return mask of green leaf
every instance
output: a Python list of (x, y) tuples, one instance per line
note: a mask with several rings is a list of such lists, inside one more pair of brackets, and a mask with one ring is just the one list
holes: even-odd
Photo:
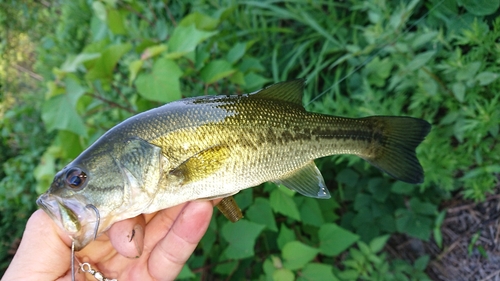
[(431, 203), (427, 202), (423, 202), (419, 200), (420, 199), (413, 197), (410, 201), (410, 208), (415, 212), (419, 214), (428, 215), (436, 215), (438, 211), (437, 210), (437, 206)]
[(407, 195), (411, 194), (413, 191), (415, 187), (415, 185), (410, 184), (399, 181), (398, 181), (394, 183), (391, 188), (391, 192), (398, 194)]
[(292, 198), (279, 189), (274, 189), (270, 195), (270, 203), (274, 211), (294, 219), (300, 222), (300, 214), (295, 202)]
[(356, 184), (359, 178), (359, 174), (353, 170), (348, 168), (346, 169), (344, 169), (337, 174), (336, 179), (337, 181), (346, 185), (349, 187), (354, 187)]
[(234, 196), (234, 198), (241, 210), (244, 210), (252, 204), (253, 200), (253, 192), (251, 188), (247, 189), (245, 189), (241, 191)]
[(177, 100), (181, 98), (180, 84), (179, 79), (183, 73), (176, 63), (174, 61), (164, 58), (159, 58), (154, 64), (151, 73), (140, 73), (135, 83), (139, 94), (149, 100), (164, 102), (169, 102)]
[(477, 75), (476, 78), (481, 86), (484, 86), (489, 84), (496, 80), (499, 76), (497, 73), (491, 72), (485, 71), (487, 72), (482, 72)]
[(168, 58), (177, 58), (193, 51), (194, 51), (197, 45), (206, 39), (216, 34), (218, 32), (209, 32), (198, 30), (195, 26), (195, 24), (191, 24), (187, 26), (180, 25), (175, 28), (171, 38), (168, 43), (169, 51)]
[(372, 253), (376, 253), (382, 250), (385, 245), (387, 241), (390, 237), (390, 235), (383, 235), (385, 236), (380, 236), (375, 238), (370, 241), (369, 246), (370, 250)]
[(44, 102), (42, 109), (42, 119), (46, 125), (48, 131), (56, 130), (67, 130), (73, 132), (78, 135), (86, 137), (87, 133), (85, 126), (81, 117), (77, 113), (75, 109), (71, 103), (71, 99), (68, 95), (64, 94), (55, 96)]
[(226, 57), (229, 62), (233, 64), (239, 60), (241, 58), (242, 58), (246, 51), (247, 43), (240, 43), (242, 42), (235, 44), (228, 52)]
[(284, 223), (280, 225), (281, 226), (277, 240), (278, 247), (282, 250), (285, 245), (289, 242), (296, 240), (296, 236), (292, 229), (291, 231)]
[(69, 76), (64, 79), (65, 86), (66, 88), (66, 92), (68, 100), (72, 107), (72, 108), (76, 108), (77, 103), (80, 98), (86, 91), (86, 89), (80, 85), (76, 78), (74, 78)]
[(411, 71), (413, 71), (418, 69), (427, 64), (432, 57), (436, 54), (436, 51), (426, 51), (428, 52), (421, 53), (414, 57), (414, 59), (407, 64), (406, 68)]
[(282, 255), (284, 259), (284, 267), (291, 270), (296, 270), (302, 268), (306, 264), (312, 260), (318, 254), (319, 250), (311, 247), (302, 243), (298, 241), (291, 241), (284, 246), (282, 251)]
[(428, 255), (424, 255), (420, 257), (414, 262), (414, 268), (420, 271), (424, 271), (427, 266), (430, 259), (430, 256)]
[(122, 44), (118, 44), (112, 45), (108, 47), (103, 51), (101, 55), (90, 68), (85, 77), (87, 80), (102, 79), (111, 79), (114, 71), (115, 66), (122, 56), (129, 51), (132, 47), (130, 43), (124, 43)]
[(291, 281), (295, 280), (295, 276), (293, 272), (287, 269), (282, 268), (274, 271), (272, 275), (273, 281)]
[(481, 62), (479, 61), (475, 61), (470, 63), (459, 69), (458, 70), (455, 76), (456, 80), (463, 81), (471, 80), (476, 74), (480, 68), (481, 66)]
[(141, 60), (145, 60), (151, 58), (152, 58), (162, 53), (168, 49), (168, 46), (163, 44), (158, 44), (160, 45), (149, 46), (151, 47), (146, 48), (142, 54), (141, 55)]
[(398, 231), (423, 240), (428, 240), (430, 236), (432, 228), (432, 220), (426, 216), (418, 215), (408, 210), (404, 209), (399, 209), (395, 211), (396, 221), (396, 227)]
[(340, 281), (333, 273), (333, 267), (330, 265), (318, 263), (309, 263), (302, 269), (300, 277), (296, 280), (301, 281)]
[(112, 9), (108, 11), (107, 18), (107, 24), (109, 28), (114, 34), (118, 35), (122, 35), (127, 33), (127, 29), (125, 27), (124, 22), (124, 18), (121, 12), (117, 10), (113, 9)]
[(200, 30), (211, 31), (216, 29), (220, 21), (219, 20), (198, 12), (195, 12), (190, 14), (183, 18), (179, 24), (179, 26), (190, 27), (188, 26), (194, 25), (196, 28)]
[(93, 2), (92, 3), (92, 8), (97, 18), (103, 22), (106, 22), (106, 15), (107, 17), (106, 9), (103, 3), (99, 1), (95, 1)]
[(300, 215), (304, 224), (306, 224), (319, 227), (324, 223), (324, 220), (323, 215), (319, 207), (318, 203), (318, 199), (308, 198), (307, 197), (303, 199), (303, 202), (300, 207)]
[(183, 279), (194, 278), (195, 276), (196, 275), (192, 272), (187, 264), (184, 264), (181, 270), (181, 271), (177, 277), (179, 279)]
[(76, 56), (68, 56), (68, 57), (61, 67), (61, 71), (62, 70), (66, 72), (76, 72), (79, 66), (83, 63), (100, 57), (102, 55), (99, 53), (82, 53)]
[(250, 257), (254, 256), (254, 247), (256, 239), (264, 228), (264, 225), (257, 224), (243, 219), (236, 223), (227, 222), (222, 228), (221, 233), (225, 240), (229, 243), (228, 247), (224, 250), (223, 254), (230, 259), (241, 259)]
[(467, 11), (476, 16), (483, 16), (492, 14), (496, 12), (500, 6), (500, 1), (498, 0), (459, 0), (461, 1), (457, 1), (463, 6), (464, 6)]
[(278, 231), (273, 213), (268, 199), (262, 198), (256, 198), (255, 203), (249, 207), (249, 208), (246, 212), (246, 217), (252, 221), (266, 226), (269, 230), (274, 231)]
[(134, 60), (136, 61), (132, 61), (129, 65), (129, 73), (130, 71), (129, 80), (129, 87), (133, 83), (142, 67), (144, 62), (143, 60)]
[(205, 83), (211, 84), (234, 73), (236, 70), (232, 68), (232, 65), (228, 61), (222, 60), (214, 60), (207, 64), (200, 72), (200, 76)]
[(318, 233), (320, 241), (320, 251), (324, 254), (330, 256), (335, 256), (343, 252), (354, 243), (359, 240), (359, 236), (332, 223), (328, 223), (321, 226)]

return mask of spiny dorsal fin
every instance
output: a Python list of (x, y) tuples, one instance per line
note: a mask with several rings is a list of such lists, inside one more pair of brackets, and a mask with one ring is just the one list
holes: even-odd
[(267, 87), (250, 96), (251, 97), (266, 99), (277, 100), (289, 102), (303, 107), (302, 100), (303, 92), (305, 83), (305, 79), (297, 79), (290, 81), (277, 83)]

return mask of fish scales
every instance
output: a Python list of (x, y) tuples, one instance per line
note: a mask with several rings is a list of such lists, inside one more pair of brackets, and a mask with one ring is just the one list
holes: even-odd
[(430, 124), (423, 120), (409, 117), (379, 116), (360, 118), (345, 118), (307, 112), (302, 105), (303, 79), (276, 84), (252, 94), (197, 97), (175, 101), (132, 117), (117, 125), (106, 133), (65, 168), (57, 174), (51, 188), (36, 202), (75, 239), (77, 249), (91, 242), (96, 221), (84, 206), (93, 205), (101, 214), (101, 223), (97, 227), (100, 234), (115, 222), (144, 213), (149, 213), (195, 199), (226, 197), (246, 188), (270, 181), (284, 185), (304, 195), (317, 198), (330, 198), (322, 176), (312, 160), (325, 156), (339, 154), (351, 154), (359, 156), (397, 179), (412, 183), (423, 182), (423, 170), (416, 156), (415, 150), (430, 130)]

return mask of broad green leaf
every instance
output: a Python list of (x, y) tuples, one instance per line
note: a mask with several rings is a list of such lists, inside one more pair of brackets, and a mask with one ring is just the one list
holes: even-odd
[(177, 278), (179, 279), (183, 279), (194, 278), (195, 276), (196, 275), (192, 272), (187, 264), (184, 264), (182, 268), (180, 273), (178, 274)]
[(240, 43), (242, 42), (235, 44), (229, 51), (226, 56), (227, 60), (231, 63), (235, 63), (236, 62), (241, 58), (242, 58), (246, 51), (247, 45), (247, 43)]
[(437, 206), (431, 203), (427, 202), (423, 202), (417, 198), (413, 197), (410, 201), (410, 208), (415, 212), (419, 214), (430, 215), (436, 215), (438, 211), (437, 210)]
[(92, 8), (97, 18), (103, 22), (106, 22), (107, 15), (105, 6), (102, 2), (98, 1), (93, 1), (92, 4)]
[(340, 281), (333, 273), (333, 268), (331, 265), (318, 263), (310, 263), (305, 266), (301, 272), (300, 277), (296, 280), (301, 281)]
[(413, 48), (416, 49), (432, 40), (440, 34), (436, 31), (432, 31), (430, 32), (425, 32), (419, 35), (413, 40), (412, 45)]
[(278, 247), (282, 250), (285, 245), (289, 242), (296, 240), (296, 236), (292, 229), (291, 231), (284, 223), (280, 225), (281, 226), (277, 240)]
[(231, 272), (234, 272), (238, 265), (238, 261), (236, 260), (234, 260), (232, 261), (218, 264), (215, 268), (215, 272), (221, 274), (226, 275), (230, 275)]
[(156, 56), (167, 50), (167, 45), (161, 44), (152, 46), (146, 48), (142, 54), (141, 55), (141, 60), (145, 60)]
[(400, 194), (407, 195), (412, 193), (415, 187), (415, 185), (414, 185), (399, 181), (398, 181), (394, 183), (391, 188), (391, 192), (398, 194)]
[(112, 45), (108, 47), (103, 51), (101, 56), (94, 63), (87, 73), (85, 77), (87, 80), (102, 79), (111, 79), (114, 71), (115, 66), (122, 56), (130, 50), (132, 46), (130, 43), (125, 43), (119, 44)]
[(455, 76), (456, 80), (463, 81), (467, 81), (473, 79), (480, 68), (482, 64), (478, 61), (474, 61), (458, 69)]
[(376, 253), (382, 250), (385, 245), (387, 241), (390, 237), (390, 235), (383, 235), (385, 236), (380, 236), (375, 238), (370, 241), (369, 246), (371, 253)]
[(200, 75), (201, 79), (207, 84), (211, 84), (234, 73), (236, 70), (232, 68), (232, 65), (228, 61), (222, 60), (216, 60), (209, 63), (201, 70)]
[(425, 216), (419, 215), (406, 209), (399, 209), (395, 211), (396, 221), (396, 227), (398, 231), (423, 240), (428, 240), (431, 234), (432, 226), (433, 221), (429, 218)]
[(109, 28), (114, 34), (118, 35), (122, 35), (127, 33), (127, 29), (125, 27), (124, 22), (124, 18), (121, 12), (115, 9), (112, 9), (108, 11), (107, 18), (107, 23)]
[(77, 113), (75, 109), (71, 103), (71, 99), (65, 94), (55, 96), (44, 102), (42, 109), (42, 119), (46, 125), (48, 131), (56, 130), (67, 130), (73, 132), (78, 135), (86, 137), (87, 133), (85, 126), (82, 119)]
[(208, 38), (216, 34), (218, 32), (209, 32), (203, 31), (196, 29), (195, 24), (191, 24), (187, 26), (177, 26), (174, 31), (168, 43), (169, 51), (168, 58), (176, 58), (182, 56), (195, 50), (196, 46), (203, 41)]
[(424, 271), (428, 264), (430, 259), (430, 256), (428, 255), (424, 255), (420, 257), (414, 262), (414, 265), (415, 269), (422, 271)]
[(129, 73), (130, 71), (129, 80), (129, 85), (132, 85), (133, 82), (136, 78), (143, 65), (144, 61), (139, 59), (139, 60), (132, 61), (129, 65)]
[(236, 71), (236, 72), (232, 74), (229, 78), (229, 79), (231, 83), (244, 86), (245, 84), (245, 78), (244, 74), (240, 71)]
[(253, 192), (251, 188), (247, 189), (245, 189), (241, 191), (234, 196), (234, 198), (241, 210), (245, 210), (248, 207), (253, 203)]
[(349, 187), (354, 187), (356, 184), (359, 178), (359, 174), (353, 170), (348, 168), (346, 169), (344, 169), (337, 174), (336, 179), (339, 182), (345, 184)]
[(148, 73), (141, 72), (136, 80), (135, 84), (140, 95), (149, 100), (164, 102), (170, 102), (181, 98), (180, 84), (179, 79), (182, 75), (182, 71), (174, 61), (164, 58), (160, 58), (154, 63), (152, 71)]
[(484, 86), (489, 84), (496, 80), (499, 76), (497, 73), (485, 71), (486, 72), (482, 72), (477, 75), (476, 78), (481, 86)]
[(64, 79), (66, 90), (67, 97), (70, 104), (71, 104), (72, 108), (76, 108), (77, 103), (80, 98), (86, 91), (86, 89), (80, 85), (76, 79), (76, 78), (71, 77), (69, 76)]
[(229, 244), (227, 248), (223, 252), (227, 258), (232, 259), (241, 259), (254, 256), (254, 247), (256, 239), (264, 228), (265, 226), (251, 222), (245, 219), (241, 219), (238, 223), (233, 223), (229, 222), (224, 225), (221, 230), (222, 235)]
[(324, 223), (324, 220), (323, 215), (319, 207), (318, 203), (319, 199), (309, 198), (305, 197), (307, 198), (304, 198), (303, 202), (300, 207), (300, 215), (304, 224), (306, 224), (319, 227)]
[(496, 12), (500, 6), (500, 1), (498, 0), (461, 0), (456, 2), (460, 3), (463, 7), (464, 6), (467, 11), (476, 16), (483, 16), (492, 14)]
[(274, 271), (272, 275), (273, 281), (291, 281), (295, 280), (295, 276), (293, 272), (287, 269), (282, 268)]
[(320, 241), (320, 251), (324, 254), (330, 256), (334, 256), (338, 255), (344, 251), (354, 243), (359, 240), (359, 236), (349, 231), (344, 229), (337, 225), (332, 223), (328, 223), (321, 226), (318, 233)]
[(414, 59), (407, 64), (406, 68), (411, 71), (413, 71), (418, 69), (427, 64), (432, 57), (436, 54), (436, 51), (426, 51), (428, 52), (421, 53), (414, 57)]
[(194, 24), (197, 29), (207, 31), (211, 31), (216, 29), (219, 23), (219, 20), (206, 15), (202, 14), (198, 12), (194, 12), (183, 18), (179, 24), (179, 26), (189, 27), (189, 26)]
[(241, 71), (245, 73), (250, 72), (262, 72), (266, 70), (259, 60), (255, 58), (247, 56), (245, 56), (242, 60), (242, 61), (239, 65), (240, 72)]
[(312, 260), (318, 255), (319, 249), (313, 248), (298, 241), (293, 241), (288, 243), (283, 247), (282, 254), (284, 261), (284, 267), (291, 270), (295, 270), (299, 269), (303, 267)]
[(82, 53), (76, 56), (68, 56), (68, 57), (61, 67), (61, 71), (62, 70), (66, 72), (76, 72), (78, 67), (83, 63), (87, 61), (95, 59), (100, 57), (102, 55), (99, 53)]
[(268, 199), (262, 198), (256, 198), (254, 204), (249, 207), (245, 214), (248, 219), (252, 221), (266, 226), (269, 230), (274, 231), (278, 231), (273, 213)]
[(270, 195), (270, 202), (271, 206), (275, 212), (280, 213), (284, 215), (294, 219), (300, 222), (300, 214), (295, 202), (292, 198), (279, 189), (274, 189)]

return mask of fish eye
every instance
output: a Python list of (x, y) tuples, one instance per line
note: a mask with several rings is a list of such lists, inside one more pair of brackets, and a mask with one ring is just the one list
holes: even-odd
[(66, 174), (66, 181), (67, 185), (73, 189), (80, 189), (86, 181), (87, 177), (87, 176), (81, 169), (77, 168), (74, 168), (69, 170)]

